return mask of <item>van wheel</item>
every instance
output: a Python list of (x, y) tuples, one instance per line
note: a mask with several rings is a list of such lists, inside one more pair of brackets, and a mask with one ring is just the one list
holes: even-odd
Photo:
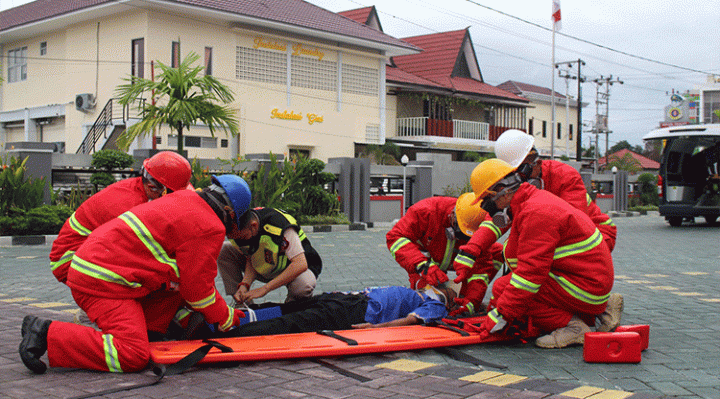
[(667, 219), (669, 224), (673, 227), (677, 227), (681, 226), (683, 219), (683, 217), (682, 217), (672, 216), (674, 217), (670, 217)]
[(718, 216), (714, 215), (705, 215), (704, 218), (707, 223), (714, 226), (718, 224), (717, 221)]

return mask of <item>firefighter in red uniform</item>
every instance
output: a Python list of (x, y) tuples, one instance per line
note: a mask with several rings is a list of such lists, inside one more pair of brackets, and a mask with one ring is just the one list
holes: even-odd
[(175, 152), (167, 151), (162, 151), (144, 161), (140, 176), (119, 181), (107, 187), (84, 201), (65, 223), (53, 243), (50, 255), (51, 269), (58, 281), (65, 283), (72, 258), (75, 252), (87, 238), (92, 231), (137, 205), (156, 199), (168, 192), (178, 191), (186, 188), (189, 184), (191, 173), (191, 166), (185, 158)]
[[(386, 235), (387, 245), (395, 260), (408, 272), (411, 289), (420, 289), (428, 284), (434, 286), (448, 281), (447, 272), (458, 254), (458, 248), (466, 243), (473, 234), (482, 220), (486, 217), (486, 213), (476, 205), (472, 205), (474, 198), (473, 193), (464, 193), (459, 198), (447, 197), (431, 197), (420, 201), (410, 207), (407, 212)], [(461, 307), (452, 314), (464, 312), (472, 313), (482, 303), (488, 284), (494, 277), (501, 263), (493, 260), (501, 255), (502, 246), (498, 244), (470, 262), (463, 261), (463, 271), (455, 270), (458, 275), (457, 282), (464, 281), (456, 301)]]
[(536, 328), (550, 333), (537, 339), (535, 345), (545, 348), (559, 348), (584, 342), (584, 334), (591, 331), (583, 318), (592, 319), (605, 311), (614, 278), (613, 265), (609, 250), (600, 232), (587, 215), (556, 196), (523, 181), (513, 167), (498, 158), (480, 163), (473, 172), (474, 182), (473, 188), (478, 198), (482, 199), (482, 208), (488, 212), (499, 227), (511, 225), (510, 234), (505, 244), (505, 257), (513, 272), (498, 279), (493, 286), (489, 315), (483, 326), (491, 333), (502, 332), (509, 324), (526, 318)]
[(23, 320), (19, 353), (24, 364), (35, 373), (44, 373), (47, 365), (39, 359), (47, 351), (50, 366), (80, 368), (117, 372), (131, 372), (143, 369), (148, 364), (150, 352), (147, 330), (160, 331), (167, 328), (179, 306), (183, 303), (203, 315), (207, 323), (217, 323), (218, 330), (225, 331), (238, 324), (243, 312), (229, 307), (215, 287), (214, 281), (217, 273), (216, 260), (226, 235), (233, 237), (237, 234), (241, 216), (248, 208), (251, 197), (248, 185), (242, 178), (234, 175), (213, 176), (213, 184), (199, 193), (191, 190), (180, 190), (156, 200), (135, 207), (96, 229), (74, 255), (66, 281), (76, 302), (99, 327), (100, 331), (84, 325), (42, 319), (28, 315)]
[[(614, 248), (617, 235), (617, 228), (608, 215), (604, 214), (588, 194), (579, 172), (571, 166), (561, 162), (552, 160), (539, 160), (537, 151), (533, 148), (535, 138), (519, 130), (508, 130), (499, 137), (495, 145), (495, 152), (498, 158), (508, 163), (511, 167), (516, 168), (522, 179), (561, 198), (577, 209), (588, 215), (601, 233), (603, 238), (611, 252)], [(506, 232), (508, 228), (500, 229), (491, 222), (484, 222), (466, 246), (460, 247), (461, 255), (472, 260), (475, 254), (480, 254)], [(609, 311), (599, 317), (598, 331), (609, 331), (613, 329), (619, 324), (624, 302), (622, 295), (618, 294), (612, 294), (608, 306)]]

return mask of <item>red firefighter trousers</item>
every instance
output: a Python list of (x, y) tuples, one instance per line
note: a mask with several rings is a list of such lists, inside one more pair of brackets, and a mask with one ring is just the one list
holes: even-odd
[(96, 323), (101, 332), (90, 327), (77, 324), (57, 321), (51, 323), (47, 338), (49, 367), (67, 367), (119, 372), (135, 372), (145, 368), (149, 360), (150, 353), (147, 330), (165, 332), (181, 303), (182, 299), (178, 292), (158, 291), (144, 298), (134, 299), (119, 299), (98, 297), (73, 290), (73, 296), (76, 302), (87, 314), (90, 320)]

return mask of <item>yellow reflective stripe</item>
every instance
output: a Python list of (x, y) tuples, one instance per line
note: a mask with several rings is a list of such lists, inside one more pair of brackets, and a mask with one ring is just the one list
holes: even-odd
[(465, 306), (467, 309), (469, 314), (470, 313), (474, 313), (474, 306), (472, 302), (468, 302)]
[(475, 260), (471, 257), (463, 254), (459, 254), (455, 259), (455, 262), (460, 264), (465, 265), (471, 268), (474, 264)]
[(198, 301), (193, 301), (195, 302), (188, 301), (188, 303), (192, 308), (197, 309), (202, 309), (207, 307), (210, 306), (215, 303), (215, 293), (214, 291), (211, 295)]
[(592, 199), (590, 195), (587, 192), (586, 195), (587, 205), (590, 205), (592, 203)]
[(601, 296), (591, 294), (581, 289), (567, 280), (567, 279), (561, 276), (558, 276), (552, 273), (549, 273), (549, 276), (555, 280), (564, 290), (577, 299), (583, 302), (593, 305), (598, 305), (603, 303), (607, 301), (609, 297), (609, 293)]
[(452, 263), (452, 259), (454, 254), (454, 248), (456, 241), (455, 239), (447, 241), (445, 253), (442, 261), (439, 266), (441, 270), (446, 271), (448, 270), (451, 263)]
[(230, 328), (232, 325), (234, 318), (234, 312), (235, 312), (234, 308), (228, 306), (229, 314), (229, 316), (227, 320), (219, 326), (220, 330), (224, 331)]
[(281, 235), (282, 231), (280, 228), (267, 224), (263, 226), (263, 228), (264, 230), (269, 233), (277, 236)]
[(602, 236), (598, 229), (596, 228), (594, 233), (588, 238), (580, 242), (559, 247), (555, 251), (553, 258), (554, 260), (573, 255), (589, 251), (599, 245), (602, 241)]
[(300, 230), (298, 235), (301, 242), (303, 240), (307, 237), (305, 232), (301, 229)]
[(53, 271), (59, 267), (59, 266), (68, 262), (71, 262), (73, 257), (75, 253), (75, 251), (67, 251), (58, 261), (50, 263), (51, 269)]
[(488, 317), (496, 324), (498, 324), (502, 319), (503, 321), (503, 317), (496, 308), (495, 308), (488, 313)]
[(608, 220), (601, 222), (600, 225), (604, 225), (615, 226), (615, 225), (611, 218), (608, 218)]
[(506, 261), (508, 265), (508, 267), (512, 270), (516, 269), (518, 264), (518, 259), (516, 258), (507, 258)]
[(401, 237), (392, 244), (390, 248), (390, 251), (394, 259), (396, 255), (396, 252), (404, 246), (410, 243), (411, 243), (411, 241), (405, 237)]
[(142, 284), (137, 282), (131, 282), (127, 280), (122, 276), (103, 267), (82, 259), (77, 256), (74, 256), (71, 263), (71, 268), (86, 275), (100, 280), (125, 286), (132, 288), (138, 288), (142, 286)]
[(488, 274), (483, 274), (475, 274), (468, 278), (467, 281), (469, 282), (477, 280), (481, 280), (487, 285), (489, 285), (489, 278)]
[(76, 212), (74, 212), (71, 216), (68, 221), (71, 228), (80, 235), (83, 236), (89, 236), (92, 231), (88, 228), (84, 226), (77, 220), (76, 216)]
[(502, 233), (500, 229), (491, 221), (484, 221), (480, 223), (479, 228), (484, 227), (490, 229), (495, 235), (497, 240), (501, 235)]
[(175, 317), (174, 316), (174, 321), (180, 322), (194, 312), (188, 309), (183, 307), (177, 311)]
[(534, 294), (538, 292), (541, 286), (541, 285), (532, 282), (514, 273), (511, 278), (510, 284), (516, 288), (529, 292)]
[(103, 345), (105, 356), (105, 360), (109, 371), (119, 373), (123, 372), (120, 363), (118, 354), (113, 342), (114, 338), (111, 334), (103, 334), (102, 337), (103, 341)]
[(501, 270), (503, 266), (503, 261), (493, 260), (493, 266), (495, 270)]
[(144, 245), (151, 253), (158, 262), (165, 264), (171, 267), (175, 273), (176, 277), (181, 277), (177, 265), (176, 260), (170, 257), (164, 249), (154, 238), (150, 232), (140, 219), (130, 211), (127, 211), (118, 217), (122, 220), (129, 226)]

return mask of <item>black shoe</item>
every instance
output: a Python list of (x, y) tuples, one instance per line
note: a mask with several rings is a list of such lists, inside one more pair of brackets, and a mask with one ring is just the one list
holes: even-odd
[(47, 367), (39, 358), (47, 352), (47, 336), (51, 320), (42, 319), (28, 315), (23, 319), (23, 323), (21, 328), (22, 340), (19, 347), (19, 352), (21, 359), (27, 368), (37, 374), (42, 374), (46, 371)]

